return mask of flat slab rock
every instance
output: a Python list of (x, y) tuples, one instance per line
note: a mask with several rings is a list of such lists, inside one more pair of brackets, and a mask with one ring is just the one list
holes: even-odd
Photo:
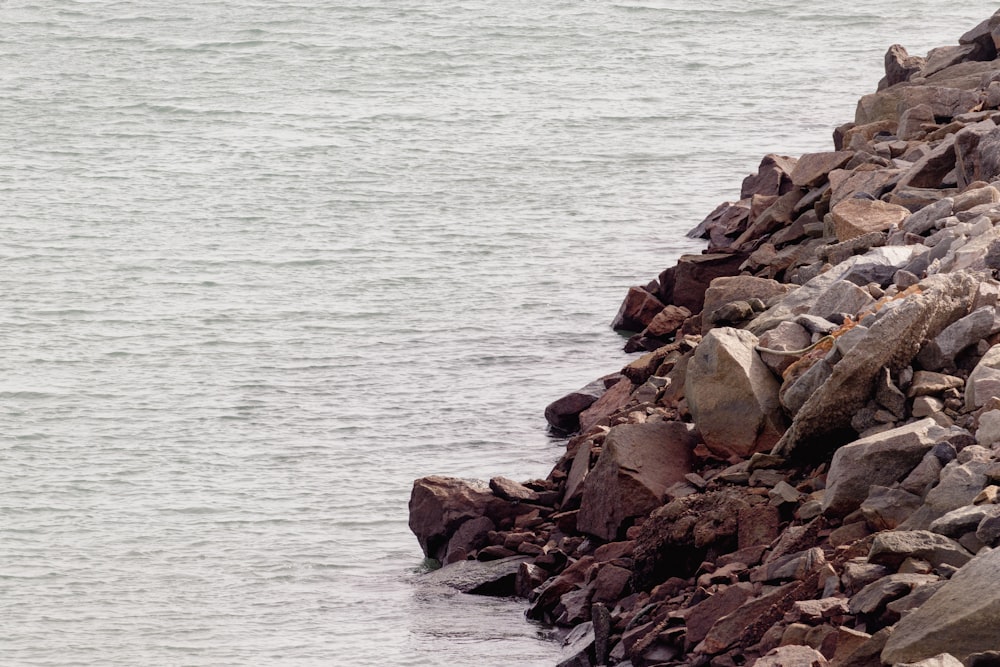
[(991, 550), (976, 557), (958, 571), (944, 586), (919, 608), (904, 616), (897, 624), (881, 655), (886, 664), (911, 663), (934, 657), (942, 653), (948, 653), (960, 660), (965, 660), (970, 654), (998, 649), (997, 630), (1000, 626), (1000, 588), (995, 584), (1000, 578), (1000, 550)]
[(514, 582), (521, 563), (532, 561), (530, 556), (515, 556), (507, 558), (485, 562), (466, 560), (453, 563), (418, 577), (418, 583), (422, 585), (448, 587), (461, 593), (500, 596), (508, 596), (513, 594)]

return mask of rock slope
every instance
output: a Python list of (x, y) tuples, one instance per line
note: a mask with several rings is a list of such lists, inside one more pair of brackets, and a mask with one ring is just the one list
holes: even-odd
[(482, 484), (439, 476), (414, 482), (409, 523), (426, 555), (443, 563), (432, 580), (473, 593), (526, 597), (529, 617), (567, 628), (565, 666), (618, 665), (979, 665), (1000, 663), (1000, 499), (1000, 88), (1000, 11), (950, 45), (916, 58), (897, 45), (889, 49), (879, 90), (859, 100), (855, 121), (835, 129), (832, 150), (795, 157), (768, 155), (743, 183), (739, 200), (721, 205), (691, 232), (709, 243), (703, 254), (684, 256), (647, 285), (630, 289), (612, 326), (631, 333), (626, 350), (643, 353), (624, 368), (549, 405), (544, 414), (554, 430), (573, 436), (548, 478), (521, 483), (499, 477)]

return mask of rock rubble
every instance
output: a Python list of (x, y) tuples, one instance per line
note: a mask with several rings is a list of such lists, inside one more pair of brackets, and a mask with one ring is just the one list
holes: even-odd
[(571, 435), (564, 454), (545, 480), (475, 482), (434, 476), (414, 482), (409, 522), (426, 556), (444, 564), (427, 579), (465, 592), (526, 597), (529, 617), (567, 629), (565, 666), (619, 665), (815, 666), (1000, 664), (1000, 604), (995, 583), (1000, 570), (1000, 267), (1000, 16), (998, 12), (951, 45), (917, 58), (896, 44), (885, 55), (885, 79), (859, 102), (854, 121), (835, 129), (833, 150), (794, 157), (768, 155), (742, 185), (739, 201), (723, 203), (690, 233), (709, 242), (704, 254), (683, 256), (648, 285), (630, 288), (612, 326), (632, 334), (625, 349), (642, 354), (624, 368), (552, 403), (544, 412), (555, 433)]

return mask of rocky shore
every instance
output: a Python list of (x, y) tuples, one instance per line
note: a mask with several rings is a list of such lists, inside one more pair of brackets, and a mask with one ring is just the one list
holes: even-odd
[(630, 288), (612, 326), (632, 334), (625, 349), (639, 354), (628, 366), (550, 404), (544, 413), (553, 430), (573, 437), (547, 479), (519, 482), (499, 477), (484, 483), (434, 476), (415, 481), (410, 502), (410, 525), (426, 555), (444, 565), (424, 578), (468, 593), (524, 597), (529, 617), (567, 629), (565, 667), (681, 665), (784, 667), (823, 665), (1000, 665), (1000, 460), (1000, 11), (949, 45), (917, 58), (892, 45), (877, 91), (860, 99), (854, 121), (835, 129), (832, 151), (795, 156), (768, 155), (742, 185), (739, 201), (723, 203), (691, 232), (709, 243), (703, 254), (684, 256), (647, 285)]

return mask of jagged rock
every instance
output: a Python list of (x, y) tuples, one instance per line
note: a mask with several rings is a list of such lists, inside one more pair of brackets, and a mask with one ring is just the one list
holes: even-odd
[(459, 561), (422, 575), (418, 581), (421, 585), (446, 586), (462, 593), (506, 597), (512, 596), (514, 592), (514, 585), (518, 571), (522, 563), (527, 563), (531, 559), (526, 556), (515, 556), (487, 562), (469, 560)]
[(441, 560), (446, 555), (448, 542), (459, 527), (468, 520), (486, 516), (498, 525), (504, 519), (510, 519), (519, 514), (528, 513), (529, 508), (507, 502), (495, 496), (486, 484), (441, 476), (430, 476), (415, 480), (409, 503), (409, 528), (416, 536), (426, 557)]
[(984, 306), (961, 318), (947, 327), (936, 337), (922, 348), (916, 359), (927, 370), (935, 371), (947, 368), (954, 368), (955, 359), (961, 351), (1000, 330), (1000, 321), (994, 308), (990, 306)]
[(762, 160), (756, 173), (748, 176), (743, 181), (741, 191), (741, 199), (746, 199), (755, 194), (761, 195), (780, 196), (789, 191), (793, 185), (790, 175), (794, 169), (798, 159), (792, 157), (768, 154)]
[(913, 378), (907, 393), (908, 397), (913, 397), (933, 395), (940, 395), (951, 389), (960, 389), (966, 384), (961, 378), (953, 375), (921, 370), (914, 373)]
[(821, 548), (815, 547), (806, 550), (781, 557), (766, 563), (755, 569), (751, 574), (751, 582), (772, 582), (787, 579), (803, 580), (809, 575), (820, 570), (827, 563)]
[(864, 96), (859, 100), (855, 115), (855, 123), (861, 125), (887, 119), (896, 121), (906, 109), (924, 104), (931, 108), (934, 116), (953, 117), (974, 108), (979, 102), (979, 92), (950, 87), (946, 85), (923, 85), (919, 86), (895, 86), (882, 91)]
[(974, 60), (992, 60), (997, 57), (997, 40), (994, 36), (1000, 27), (1000, 10), (993, 15), (962, 35), (959, 40), (959, 44), (976, 44), (980, 50), (974, 55)]
[(936, 567), (947, 565), (959, 568), (966, 564), (973, 556), (955, 541), (927, 530), (896, 530), (876, 534), (869, 555), (870, 562), (896, 568), (907, 558), (919, 558), (927, 561)]
[(778, 398), (779, 383), (754, 350), (757, 337), (745, 331), (725, 327), (710, 331), (702, 340), (687, 367), (685, 393), (690, 411), (706, 445), (711, 451), (722, 457), (747, 457), (755, 452), (769, 449), (780, 437), (786, 425)]
[[(798, 584), (791, 583), (750, 600), (733, 612), (719, 619), (710, 630), (703, 641), (694, 649), (698, 652), (709, 654), (719, 654), (735, 644), (748, 629), (748, 619), (755, 619), (761, 617), (775, 606), (776, 602), (788, 596)], [(795, 600), (788, 600), (789, 607)]]
[(468, 520), (461, 524), (449, 539), (445, 553), (441, 560), (443, 564), (448, 564), (465, 559), (475, 551), (480, 549), (488, 544), (488, 534), (496, 529), (495, 523), (486, 517), (476, 517)]
[(617, 314), (612, 323), (612, 329), (639, 332), (643, 331), (657, 314), (663, 310), (664, 304), (655, 296), (643, 288), (639, 287), (630, 287), (626, 296)]
[(793, 286), (783, 284), (774, 280), (749, 276), (730, 276), (713, 279), (705, 293), (703, 311), (707, 314), (711, 314), (723, 305), (737, 301), (747, 301), (754, 298), (766, 301), (785, 294), (794, 289)]
[(935, 121), (933, 110), (929, 105), (923, 104), (918, 104), (907, 109), (900, 115), (898, 125), (897, 135), (904, 141), (909, 141), (923, 137), (927, 134), (923, 125), (933, 125)]
[(690, 650), (704, 639), (715, 623), (721, 618), (733, 612), (754, 596), (754, 586), (746, 582), (740, 582), (714, 594), (685, 611), (686, 639), (687, 650)]
[(597, 380), (582, 388), (558, 399), (550, 404), (545, 408), (544, 415), (547, 421), (553, 429), (563, 433), (573, 433), (579, 429), (579, 415), (602, 396), (606, 389), (603, 380)]
[(941, 472), (938, 484), (927, 493), (924, 504), (900, 526), (905, 529), (927, 529), (933, 521), (951, 511), (972, 503), (981, 490), (987, 485), (988, 479), (985, 473), (990, 464), (984, 461), (968, 461), (964, 463), (956, 460), (947, 464)]
[(965, 407), (968, 412), (982, 407), (993, 396), (1000, 396), (1000, 345), (995, 345), (988, 350), (986, 354), (982, 357), (966, 381), (965, 394)]
[(823, 667), (829, 664), (825, 656), (814, 648), (803, 645), (785, 645), (771, 650), (754, 663), (754, 667)]
[(891, 488), (883, 486), (872, 486), (867, 499), (861, 504), (860, 509), (868, 525), (875, 531), (888, 530), (894, 529), (900, 525), (921, 506), (923, 499), (919, 496), (908, 492), (902, 489)]
[(799, 158), (791, 174), (791, 179), (794, 185), (807, 188), (813, 188), (823, 183), (830, 172), (843, 166), (854, 156), (854, 151), (835, 151), (833, 152), (807, 153)]
[(738, 526), (741, 513), (765, 503), (764, 499), (734, 487), (727, 487), (720, 490), (679, 498), (653, 511), (642, 525), (637, 538), (634, 555), (636, 584), (638, 589), (647, 589), (671, 576), (689, 576), (702, 561), (708, 549), (713, 546), (721, 553), (730, 553), (738, 548)]
[(938, 577), (933, 575), (915, 574), (892, 574), (867, 585), (851, 598), (849, 604), (849, 611), (853, 614), (874, 614), (884, 608), (886, 604), (910, 593), (914, 588), (939, 581)]
[(909, 215), (903, 222), (901, 226), (903, 230), (909, 233), (921, 235), (933, 229), (937, 222), (951, 215), (953, 210), (954, 199), (950, 197), (945, 197)]
[(593, 593), (592, 598), (593, 602), (611, 603), (621, 599), (629, 590), (632, 573), (628, 569), (609, 563), (600, 566), (593, 583)]
[(691, 472), (692, 452), (697, 441), (690, 425), (679, 422), (655, 422), (642, 424), (629, 424), (613, 427), (606, 436), (601, 454), (593, 469), (583, 482), (580, 512), (577, 518), (577, 529), (609, 541), (614, 540), (625, 523), (631, 519), (645, 515), (662, 503), (667, 488), (672, 484), (684, 480), (684, 475)]
[(772, 453), (783, 456), (790, 456), (801, 442), (847, 425), (856, 411), (865, 405), (873, 392), (875, 379), (885, 366), (893, 373), (910, 364), (926, 338), (935, 336), (946, 326), (968, 312), (977, 280), (970, 274), (959, 273), (933, 276), (921, 284), (926, 286), (923, 292), (895, 302), (895, 306), (882, 311), (854, 352), (837, 363), (829, 379), (809, 398), (796, 415), (791, 426), (776, 445)]
[(631, 381), (627, 378), (622, 378), (608, 389), (601, 397), (579, 415), (579, 430), (585, 433), (595, 426), (600, 425), (606, 425), (610, 416), (627, 405), (634, 387)]
[(842, 583), (847, 593), (854, 595), (869, 585), (891, 574), (891, 570), (885, 566), (863, 561), (849, 561), (844, 565), (841, 577)]
[[(979, 146), (983, 139), (997, 128), (996, 124), (991, 118), (984, 121), (968, 125), (955, 134), (956, 175), (958, 188), (963, 189), (972, 183), (983, 179), (984, 171), (982, 162), (984, 155), (980, 151)], [(986, 155), (987, 163), (990, 163), (990, 156)], [(988, 140), (987, 145), (992, 142)]]
[(991, 410), (981, 413), (979, 420), (979, 426), (976, 432), (977, 445), (989, 446), (1000, 441), (1000, 410)]
[(531, 489), (522, 484), (504, 477), (498, 476), (491, 478), (489, 485), (495, 495), (505, 500), (516, 502), (522, 502), (537, 503), (540, 497), (538, 492)]
[(902, 45), (894, 44), (888, 50), (885, 56), (885, 86), (889, 87), (908, 80), (915, 74), (919, 73), (926, 60), (922, 57), (909, 55), (906, 49)]
[(661, 275), (660, 280), (661, 288), (659, 296), (662, 301), (686, 308), (695, 314), (702, 310), (705, 292), (714, 278), (737, 275), (740, 267), (747, 257), (747, 253), (714, 253), (702, 255), (684, 255), (679, 258), (675, 267), (668, 269), (670, 276)]
[(650, 321), (650, 322), (642, 334), (647, 336), (662, 337), (672, 334), (679, 329), (688, 318), (692, 315), (691, 311), (684, 307), (672, 305), (668, 305)]
[(789, 414), (796, 416), (803, 406), (820, 388), (830, 377), (834, 371), (832, 365), (824, 359), (820, 359), (809, 367), (807, 371), (798, 378), (790, 378), (783, 384), (778, 398)]
[(844, 170), (835, 170), (829, 174), (832, 194), (830, 203), (832, 207), (859, 194), (869, 195), (877, 199), (886, 191), (893, 187), (904, 172), (900, 169), (877, 168), (873, 165), (865, 165), (870, 168), (861, 167), (852, 171)]
[(593, 621), (586, 621), (573, 628), (563, 641), (563, 655), (568, 656), (558, 663), (556, 667), (591, 667), (594, 663), (592, 659), (595, 649), (596, 637)]
[(904, 616), (897, 624), (882, 653), (882, 659), (888, 664), (919, 661), (946, 652), (961, 660), (974, 653), (997, 649), (996, 627), (1000, 627), (1000, 589), (995, 585), (1000, 575), (1000, 550), (992, 550), (978, 556), (967, 563), (941, 589), (919, 608)]
[(875, 303), (875, 299), (865, 290), (846, 280), (841, 280), (832, 284), (815, 302), (807, 314), (829, 319), (834, 316), (847, 314), (853, 316)]
[(990, 517), (1000, 516), (1000, 505), (968, 505), (951, 511), (936, 519), (929, 525), (929, 530), (956, 539), (969, 532), (974, 532), (982, 521)]
[(897, 226), (910, 215), (910, 211), (904, 207), (877, 200), (861, 199), (853, 198), (842, 201), (831, 209), (835, 234), (838, 241), (843, 242), (873, 232), (885, 231)]
[(873, 486), (888, 486), (906, 477), (936, 443), (943, 431), (933, 420), (928, 418), (853, 442), (838, 449), (832, 459), (827, 479), (827, 486), (823, 501), (824, 512), (831, 515), (843, 516), (857, 509), (868, 496)]
[[(808, 331), (797, 323), (788, 321), (780, 324), (775, 328), (768, 331), (760, 337), (759, 347), (784, 351), (802, 350), (811, 344), (811, 337)], [(771, 370), (780, 375), (796, 360), (796, 356), (772, 354), (760, 351), (760, 357)]]

